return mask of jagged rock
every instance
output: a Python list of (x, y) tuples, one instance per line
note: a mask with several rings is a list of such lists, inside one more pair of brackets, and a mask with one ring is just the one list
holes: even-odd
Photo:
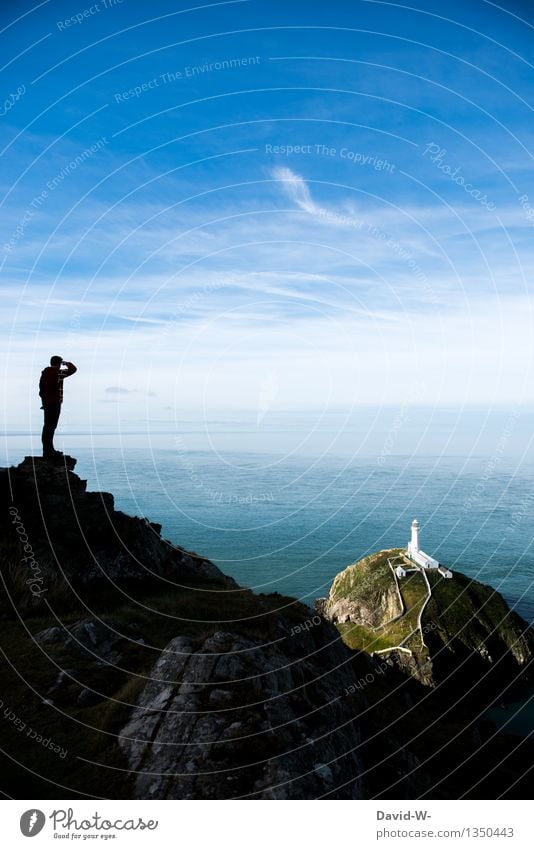
[(59, 626), (46, 629), (34, 635), (34, 640), (38, 643), (44, 645), (48, 643), (61, 643), (66, 648), (79, 657), (92, 660), (97, 663), (102, 663), (114, 665), (120, 662), (122, 658), (120, 648), (125, 642), (133, 640), (139, 642), (142, 638), (140, 634), (127, 635), (120, 631), (122, 627), (110, 620), (94, 619), (84, 619), (66, 627)]
[(309, 799), (333, 793), (333, 798), (362, 798), (361, 764), (352, 751), (359, 741), (359, 730), (350, 704), (341, 697), (352, 677), (348, 655), (329, 627), (323, 625), (310, 635), (287, 639), (269, 645), (232, 632), (217, 632), (199, 644), (181, 635), (169, 643), (154, 668), (127, 725), (120, 732), (119, 741), (132, 771), (136, 771), (135, 797), (176, 799), (246, 797), (269, 799)]
[[(352, 622), (373, 629), (401, 614), (403, 610), (394, 581), (380, 581), (373, 571), (375, 567), (374, 554), (345, 569), (335, 577), (328, 599), (321, 599), (320, 609), (325, 617), (334, 623), (343, 623)], [(381, 552), (381, 554), (393, 556), (396, 550)]]
[[(227, 588), (237, 587), (236, 583), (205, 558), (184, 550), (161, 537), (161, 525), (115, 510), (113, 494), (104, 492), (86, 492), (87, 483), (73, 472), (77, 459), (66, 455), (53, 463), (40, 457), (26, 457), (18, 466), (0, 470), (0, 530), (14, 548), (19, 548), (19, 571), (31, 579), (37, 571), (39, 583), (34, 586), (45, 592), (60, 579), (76, 587), (103, 584), (114, 587), (133, 582), (140, 583), (157, 582), (163, 579), (178, 587), (193, 579), (218, 581)], [(21, 538), (28, 541), (24, 553), (20, 544)]]
[(61, 626), (53, 626), (35, 634), (34, 639), (38, 644), (55, 643), (65, 643), (70, 637), (69, 631)]

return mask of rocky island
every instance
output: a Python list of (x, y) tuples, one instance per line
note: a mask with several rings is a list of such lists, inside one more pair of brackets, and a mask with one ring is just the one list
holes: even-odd
[(484, 717), (484, 709), (511, 691), (515, 697), (528, 687), (534, 642), (532, 632), (496, 592), (455, 572), (454, 582), (432, 576), (432, 598), (423, 598), (417, 575), (403, 577), (400, 594), (387, 561), (396, 551), (380, 552), (341, 571), (318, 611), (281, 594), (254, 594), (221, 572), (208, 558), (181, 548), (161, 536), (161, 526), (146, 517), (131, 517), (116, 509), (111, 493), (87, 491), (87, 483), (74, 473), (76, 459), (67, 457), (54, 464), (30, 456), (17, 466), (1, 470), (0, 635), (3, 686), (0, 701), (0, 745), (2, 752), (2, 793), (11, 798), (305, 799), (426, 798), (528, 798), (534, 747), (529, 740), (504, 733)]
[(393, 566), (404, 554), (403, 548), (377, 552), (348, 567), (335, 578), (328, 598), (320, 601), (317, 605), (323, 616), (336, 625), (344, 642), (351, 648), (393, 660), (398, 667), (426, 685), (434, 687), (447, 680), (463, 678), (467, 687), (476, 684), (475, 700), (490, 683), (497, 692), (518, 677), (527, 678), (526, 672), (534, 656), (534, 633), (516, 613), (511, 611), (501, 595), (491, 587), (455, 571), (453, 580), (448, 579), (436, 569), (410, 571), (408, 564), (399, 579)]

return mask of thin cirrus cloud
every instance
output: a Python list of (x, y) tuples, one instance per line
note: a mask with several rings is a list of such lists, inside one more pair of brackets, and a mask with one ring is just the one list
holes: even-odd
[(287, 167), (278, 167), (273, 170), (272, 175), (274, 179), (281, 182), (285, 191), (288, 196), (299, 208), (312, 215), (319, 215), (326, 212), (313, 201), (309, 188), (305, 180), (300, 176)]

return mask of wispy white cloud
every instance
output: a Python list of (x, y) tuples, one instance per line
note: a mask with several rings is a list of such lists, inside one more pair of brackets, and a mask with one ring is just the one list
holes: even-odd
[(302, 209), (306, 212), (313, 215), (320, 215), (327, 212), (323, 208), (319, 207), (313, 200), (308, 186), (305, 180), (299, 175), (287, 167), (280, 166), (273, 169), (272, 175), (274, 179), (281, 182), (288, 197)]

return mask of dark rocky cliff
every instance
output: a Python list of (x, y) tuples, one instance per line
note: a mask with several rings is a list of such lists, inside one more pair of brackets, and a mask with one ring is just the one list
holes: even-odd
[(20, 569), (27, 574), (28, 579), (37, 574), (35, 563), (39, 564), (43, 587), (49, 577), (55, 583), (59, 575), (75, 586), (106, 586), (169, 580), (187, 584), (188, 578), (201, 576), (218, 580), (235, 587), (235, 583), (205, 558), (186, 551), (161, 538), (161, 526), (144, 518), (132, 517), (114, 509), (114, 498), (110, 492), (87, 492), (87, 482), (73, 472), (77, 460), (67, 456), (61, 462), (53, 464), (40, 458), (29, 456), (15, 468), (0, 470), (0, 493), (5, 542), (16, 542), (22, 535), (29, 540), (35, 559), (21, 560)]
[[(22, 655), (38, 647), (49, 671), (27, 695), (34, 711), (44, 711), (59, 740), (65, 711), (76, 721), (88, 718), (111, 739), (110, 760), (127, 774), (125, 794), (141, 798), (311, 798), (331, 794), (338, 798), (362, 798), (362, 763), (354, 751), (360, 741), (356, 711), (344, 694), (354, 680), (355, 660), (338, 639), (337, 632), (304, 605), (277, 595), (258, 596), (240, 587), (204, 557), (181, 549), (160, 536), (161, 526), (115, 510), (112, 494), (86, 491), (86, 483), (74, 473), (75, 459), (68, 457), (55, 465), (28, 456), (18, 467), (0, 471), (2, 506), (2, 572), (8, 588), (1, 607), (6, 623), (23, 612), (28, 626)], [(85, 754), (72, 739), (68, 747), (79, 759)], [(365, 659), (355, 667), (364, 675), (369, 667)], [(79, 793), (82, 782), (76, 775), (73, 785)], [(24, 688), (18, 687), (17, 710)], [(26, 667), (24, 677), (35, 677)]]
[[(74, 472), (74, 458), (55, 466), (28, 457), (19, 466), (0, 471), (2, 510), (0, 632), (3, 691), (0, 708), (0, 739), (3, 794), (16, 798), (256, 798), (263, 799), (456, 797), (461, 794), (506, 795), (509, 786), (516, 798), (525, 792), (526, 763), (534, 754), (528, 741), (513, 742), (490, 725), (476, 721), (468, 704), (450, 711), (389, 659), (346, 647), (334, 626), (301, 602), (275, 594), (257, 595), (239, 586), (206, 558), (183, 549), (162, 538), (160, 525), (115, 510), (111, 493), (87, 492), (86, 484)], [(365, 603), (365, 622), (373, 628), (377, 611)], [(384, 600), (384, 610), (394, 615), (394, 602)], [(374, 587), (380, 598), (390, 598), (389, 591)]]

